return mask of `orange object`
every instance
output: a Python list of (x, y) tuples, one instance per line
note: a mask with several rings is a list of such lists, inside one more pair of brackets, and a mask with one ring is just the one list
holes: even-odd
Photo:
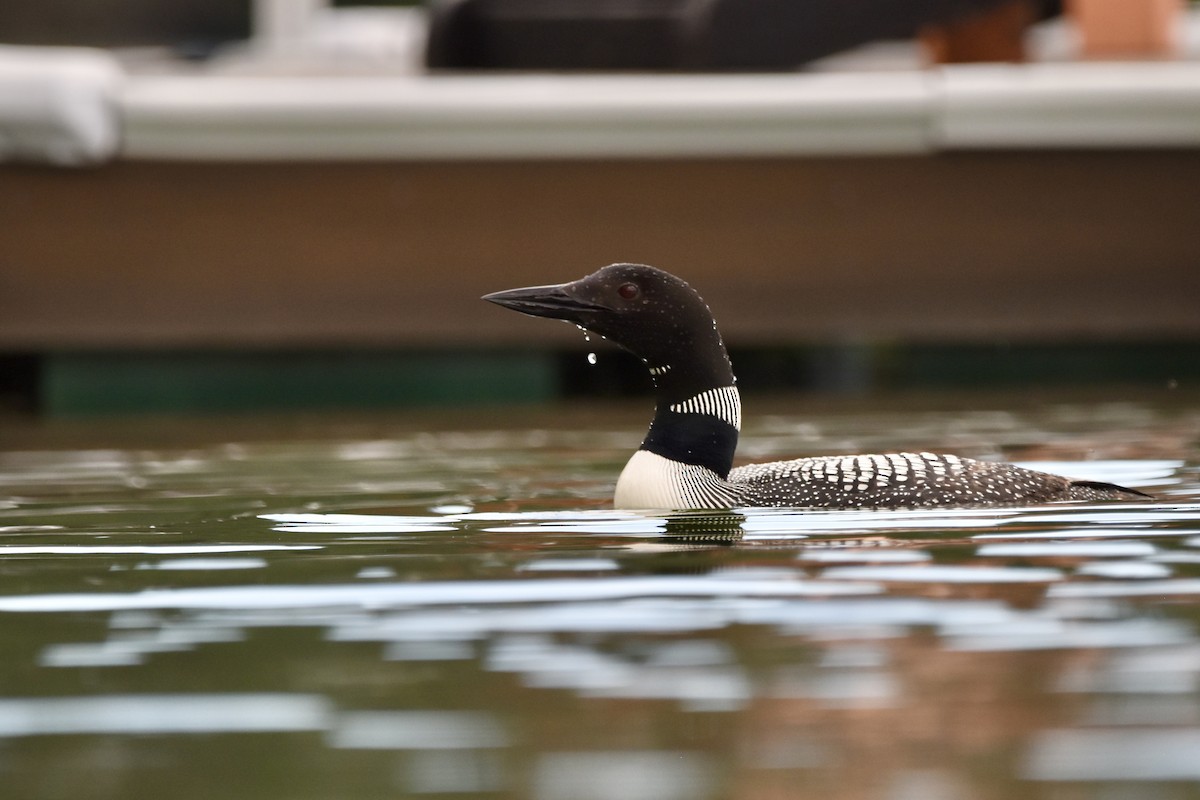
[(1177, 46), (1177, 27), (1184, 8), (1184, 0), (1068, 0), (1066, 8), (1082, 34), (1082, 56), (1094, 58), (1129, 58), (1166, 57), (1174, 54)]
[(1012, 62), (1025, 61), (1024, 35), (1028, 26), (1035, 20), (1034, 5), (1028, 0), (1010, 0), (997, 6), (948, 22), (927, 26), (920, 32), (920, 39), (933, 63)]

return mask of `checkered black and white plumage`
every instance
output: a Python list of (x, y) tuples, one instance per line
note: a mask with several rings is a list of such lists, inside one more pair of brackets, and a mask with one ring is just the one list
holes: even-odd
[(1087, 500), (1112, 499), (1122, 494), (1131, 499), (1135, 493), (1115, 491), (1113, 486), (1077, 481), (1004, 463), (986, 462), (954, 456), (924, 452), (809, 458), (739, 467), (731, 471), (727, 480), (739, 489), (743, 503), (749, 506), (796, 506), (818, 508), (885, 508), (1012, 505), (1063, 500)]

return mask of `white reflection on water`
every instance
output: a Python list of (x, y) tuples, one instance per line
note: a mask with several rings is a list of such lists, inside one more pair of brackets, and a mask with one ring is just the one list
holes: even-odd
[(382, 566), (374, 566), (361, 568), (354, 577), (364, 580), (391, 580), (397, 577), (396, 571), (390, 567)]
[(517, 569), (524, 572), (545, 572), (549, 571), (570, 572), (612, 571), (620, 569), (618, 563), (612, 559), (590, 558), (544, 558), (522, 564)]
[(145, 652), (140, 649), (132, 649), (104, 642), (99, 644), (87, 643), (65, 643), (48, 647), (39, 655), (38, 666), (75, 668), (80, 667), (118, 667), (139, 665), (144, 662)]
[(823, 708), (882, 708), (903, 704), (903, 688), (895, 675), (888, 671), (869, 669), (824, 671), (816, 672), (802, 668), (786, 668), (779, 671), (768, 693), (774, 698), (815, 700)]
[[(727, 535), (735, 533), (742, 542), (801, 540), (819, 536), (915, 532), (960, 532), (978, 539), (1019, 539), (1062, 538), (1077, 535), (1112, 537), (1175, 536), (1180, 532), (1151, 526), (1157, 523), (1194, 521), (1200, 513), (1200, 504), (1154, 504), (1122, 505), (1113, 503), (1080, 511), (1078, 505), (1002, 508), (851, 510), (735, 509), (729, 512), (669, 513), (583, 510), (534, 512), (477, 512), (436, 516), (333, 513), (279, 513), (262, 515), (279, 532), (322, 534), (390, 533), (403, 534), (460, 530), (463, 526), (489, 533), (574, 534), (600, 534), (644, 539), (670, 534), (677, 528), (680, 535), (720, 530)], [(1027, 530), (1031, 526), (1053, 526), (1052, 530)], [(968, 533), (972, 529), (992, 529), (990, 533)], [(502, 522), (510, 524), (478, 526), (487, 522)], [(1009, 525), (1020, 530), (1005, 530)]]
[(639, 750), (542, 753), (538, 758), (533, 777), (533, 800), (697, 800), (717, 796), (718, 789), (709, 756), (700, 752)]
[(327, 737), (331, 747), (349, 749), (414, 749), (418, 750), (473, 749), (506, 747), (512, 743), (508, 734), (492, 715), (473, 711), (362, 711), (341, 714)]
[(1200, 688), (1200, 645), (1190, 642), (1185, 645), (1132, 649), (1117, 653), (1108, 661), (1082, 662), (1061, 676), (1056, 686), (1056, 691), (1082, 693), (1163, 694), (1190, 694)]
[(1149, 503), (1137, 506), (1128, 506), (1112, 504), (1079, 510), (1077, 506), (1050, 507), (1048, 511), (1044, 506), (1022, 516), (1020, 521), (1024, 524), (1069, 523), (1081, 523), (1094, 524), (1101, 521), (1106, 524), (1147, 525), (1166, 522), (1194, 522), (1200, 514), (1200, 504), (1192, 503)]
[(929, 769), (904, 769), (896, 772), (883, 796), (888, 800), (965, 800), (971, 796), (967, 790), (953, 774), (948, 771)]
[(1173, 479), (1178, 470), (1186, 463), (1177, 459), (1137, 460), (1048, 461), (1017, 462), (1019, 466), (1050, 473), (1068, 476), (1074, 479), (1108, 482), (1135, 488), (1158, 485)]
[(125, 555), (132, 554), (155, 555), (232, 553), (283, 551), (316, 550), (324, 549), (319, 545), (276, 545), (223, 544), (219, 545), (28, 545), (0, 545), (0, 559), (6, 555)]
[[(353, 617), (334, 622), (328, 635), (331, 639), (353, 641), (417, 642), (482, 640), (495, 635), (510, 633), (547, 634), (565, 632), (580, 634), (604, 633), (693, 632), (719, 630), (735, 624), (775, 626), (786, 632), (812, 634), (872, 626), (887, 626), (898, 636), (913, 626), (969, 628), (973, 626), (988, 626), (1023, 617), (1027, 612), (1014, 611), (998, 601), (929, 600), (914, 598), (831, 599), (763, 598), (732, 599), (678, 598), (635, 598), (616, 603), (561, 603), (522, 608), (478, 608), (470, 614), (439, 608), (404, 610), (367, 617)], [(246, 624), (272, 624), (270, 617), (260, 619), (250, 616)], [(230, 624), (231, 618), (217, 617), (221, 624)]]
[(805, 511), (798, 513), (792, 510), (740, 509), (747, 516), (742, 525), (746, 540), (800, 538), (821, 534), (874, 533), (879, 531), (954, 530), (969, 528), (992, 528), (1005, 519), (1021, 514), (1020, 509), (958, 509)]
[(451, 661), (472, 659), (477, 652), (471, 643), (463, 641), (430, 639), (426, 641), (396, 641), (388, 643), (384, 650), (383, 659), (391, 661)]
[(1033, 540), (1048, 539), (1062, 539), (1074, 536), (1085, 538), (1121, 538), (1144, 537), (1176, 538), (1183, 532), (1166, 528), (1109, 528), (1096, 526), (1089, 528), (1066, 528), (1051, 530), (1014, 531), (989, 534), (975, 534), (970, 537), (976, 540), (1013, 539)]
[(229, 732), (317, 731), (328, 728), (330, 709), (327, 699), (317, 695), (263, 693), (259, 694), (180, 694), (115, 695), (63, 698), (0, 699), (0, 737), (64, 734), (191, 734)]
[(330, 631), (330, 637), (337, 640), (395, 641), (456, 640), (480, 639), (497, 632), (650, 633), (690, 632), (719, 629), (731, 623), (746, 609), (747, 601), (652, 598), (596, 603), (555, 603), (529, 607), (475, 609), (469, 616), (453, 610), (435, 609), (362, 620), (350, 620)]
[(1140, 583), (1112, 582), (1065, 583), (1052, 586), (1048, 589), (1048, 598), (1124, 597), (1168, 597), (1174, 595), (1191, 595), (1200, 594), (1200, 579), (1176, 579), (1168, 580), (1145, 581)]
[(1194, 640), (1190, 627), (1183, 622), (1140, 618), (1103, 621), (1071, 621), (1030, 616), (983, 628), (975, 627), (957, 634), (952, 630), (947, 631), (946, 647), (951, 650), (970, 651), (1006, 651), (1084, 648), (1121, 648), (1148, 647), (1183, 644)]
[(224, 626), (156, 625), (148, 625), (146, 630), (119, 630), (113, 633), (108, 640), (100, 642), (64, 643), (49, 646), (43, 650), (39, 658), (39, 665), (50, 667), (79, 667), (130, 666), (142, 663), (149, 654), (186, 651), (205, 643), (241, 641), (244, 637), (240, 628)]
[(1149, 560), (1156, 563), (1175, 564), (1200, 564), (1200, 553), (1184, 552), (1169, 552), (1152, 555)]
[(544, 532), (608, 532), (634, 534), (660, 534), (667, 523), (664, 519), (629, 513), (609, 511), (590, 512), (575, 511), (571, 512), (477, 513), (447, 514), (432, 516), (330, 513), (283, 513), (260, 515), (264, 519), (275, 522), (274, 530), (281, 532), (328, 533), (415, 533), (459, 530), (454, 524), (469, 521), (521, 521), (521, 525), (483, 528), (488, 532), (526, 532), (533, 530)]
[(754, 624), (776, 624), (791, 633), (818, 634), (826, 630), (840, 631), (868, 627), (880, 627), (900, 631), (915, 627), (930, 627), (941, 629), (947, 626), (989, 626), (1024, 615), (1000, 601), (984, 600), (933, 600), (921, 598), (884, 597), (867, 600), (832, 600), (816, 603), (762, 604), (743, 610), (739, 617), (741, 621)]
[(492, 749), (452, 750), (426, 750), (409, 751), (403, 761), (404, 768), (399, 783), (402, 789), (414, 794), (454, 794), (476, 796), (480, 793), (505, 791), (509, 773), (500, 751)]
[(185, 571), (210, 571), (256, 569), (266, 568), (268, 563), (265, 559), (257, 558), (183, 558), (151, 563), (138, 563), (133, 569), (140, 570)]
[(1045, 542), (1029, 542), (987, 544), (978, 548), (976, 554), (982, 556), (1006, 557), (1051, 558), (1071, 557), (1080, 558), (1098, 558), (1148, 556), (1158, 553), (1158, 549), (1154, 544), (1140, 541), (1059, 541)]
[(724, 663), (733, 659), (731, 653), (719, 653), (716, 661), (697, 664), (677, 663), (677, 653), (652, 651), (644, 662), (578, 645), (562, 645), (546, 635), (505, 636), (493, 643), (488, 653), (487, 668), (494, 671), (519, 673), (526, 685), (541, 688), (571, 689), (584, 696), (678, 700), (684, 709), (696, 711), (732, 711), (740, 708), (753, 697), (753, 689), (749, 680), (739, 666)]
[(1078, 729), (1045, 731), (1035, 736), (1027, 753), (1024, 777), (1034, 780), (1051, 781), (1183, 781), (1200, 780), (1200, 728), (1162, 729), (1142, 729), (1123, 727), (1114, 729)]
[(1136, 561), (1108, 561), (1083, 564), (1075, 572), (1080, 575), (1114, 579), (1137, 580), (1160, 579), (1168, 577), (1172, 574), (1172, 570), (1161, 564)]
[(261, 518), (278, 523), (274, 529), (281, 532), (296, 531), (311, 533), (409, 533), (451, 531), (457, 530), (451, 523), (459, 520), (458, 516), (416, 516), (349, 514), (286, 513), (261, 515)]
[(846, 549), (804, 549), (796, 556), (799, 561), (819, 563), (922, 563), (932, 560), (931, 554), (925, 551), (906, 549), (862, 548), (848, 548)]
[(185, 589), (162, 589), (128, 593), (55, 594), (0, 597), (0, 611), (21, 612), (104, 611), (126, 609), (185, 608), (311, 608), (330, 606), (377, 608), (392, 606), (473, 603), (517, 603), (614, 600), (635, 597), (671, 597), (704, 596), (713, 598), (815, 596), (873, 593), (881, 590), (873, 585), (802, 580), (763, 582), (748, 580), (712, 580), (702, 576), (614, 577), (590, 581), (568, 579), (471, 581), (413, 583), (268, 586), (240, 586)]
[(943, 565), (922, 565), (908, 566), (873, 565), (869, 566), (851, 566), (826, 568), (821, 574), (825, 579), (895, 582), (945, 583), (971, 583), (978, 584), (1001, 583), (1048, 583), (1062, 578), (1062, 572), (1056, 569), (1038, 568)]

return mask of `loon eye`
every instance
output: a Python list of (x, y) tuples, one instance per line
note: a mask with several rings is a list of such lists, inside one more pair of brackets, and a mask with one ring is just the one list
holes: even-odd
[(618, 287), (617, 292), (621, 297), (627, 300), (632, 300), (636, 298), (640, 295), (640, 289), (636, 283), (625, 283)]

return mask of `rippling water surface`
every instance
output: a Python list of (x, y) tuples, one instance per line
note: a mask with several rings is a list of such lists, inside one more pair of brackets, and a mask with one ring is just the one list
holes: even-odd
[(741, 453), (747, 459), (905, 448), (1014, 459), (1072, 475), (1122, 482), (1157, 494), (1155, 503), (935, 511), (823, 512), (767, 510), (675, 515), (615, 512), (607, 507), (613, 479), (641, 435), (646, 411), (543, 410), (408, 419), (7, 426), (0, 440), (0, 766), (5, 798), (268, 798), (525, 797), (540, 800), (758, 798), (1193, 798), (1200, 794), (1200, 407), (1173, 401), (1017, 403), (951, 400), (934, 410), (906, 406), (751, 411)]

